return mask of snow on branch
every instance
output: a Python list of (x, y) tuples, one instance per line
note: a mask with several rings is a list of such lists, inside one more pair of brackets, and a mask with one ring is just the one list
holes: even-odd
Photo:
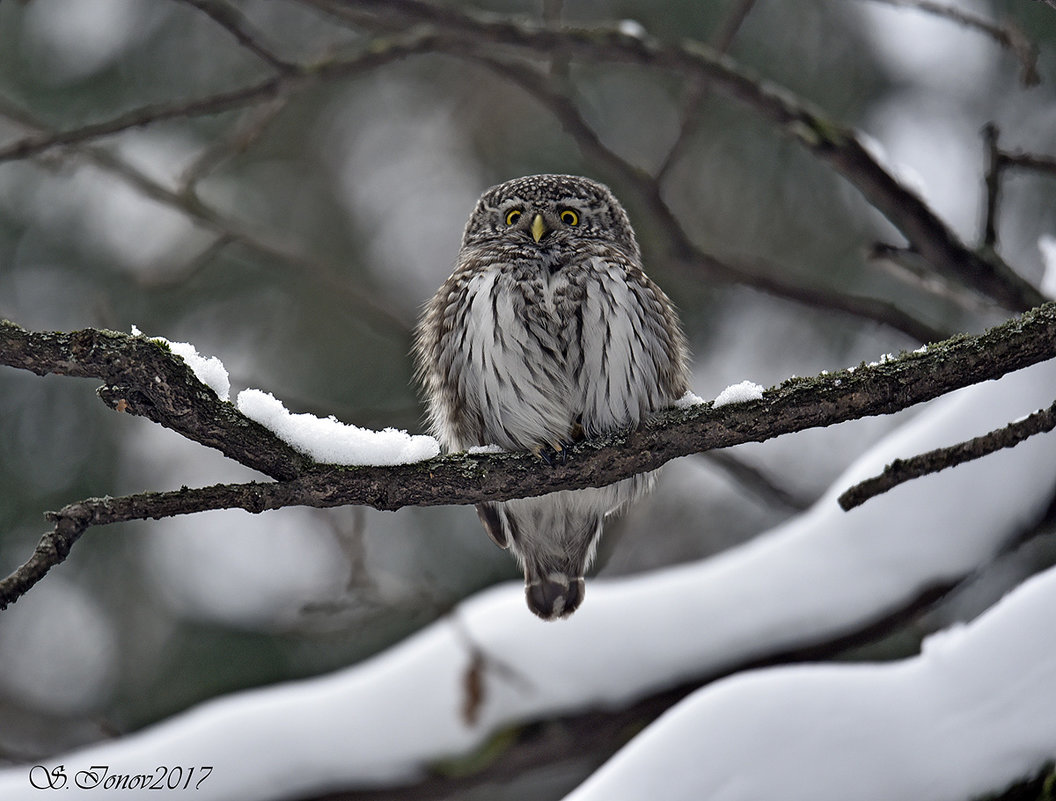
[(1056, 647), (1042, 633), (1052, 628), (1056, 601), (1056, 568), (1018, 586), (1011, 594), (970, 624), (940, 632), (926, 639), (918, 656), (897, 662), (856, 665), (810, 665), (747, 673), (697, 691), (638, 737), (568, 797), (566, 801), (630, 801), (656, 795), (674, 801), (721, 797), (723, 789), (736, 784), (739, 798), (767, 798), (780, 786), (780, 798), (799, 801), (876, 800), (923, 797), (955, 801), (1004, 790), (1010, 783), (1048, 769), (1056, 746), (1056, 695), (1051, 690), (1056, 674)]
[(30, 560), (0, 583), (0, 609), (15, 601), (68, 555), (72, 546), (89, 526), (228, 508), (261, 511), (295, 505), (321, 507), (362, 504), (389, 511), (406, 506), (465, 504), (538, 495), (553, 491), (605, 485), (634, 474), (655, 469), (674, 458), (872, 415), (889, 414), (959, 389), (1056, 357), (1056, 305), (1053, 301), (977, 336), (960, 335), (915, 352), (830, 374), (788, 380), (744, 402), (719, 405), (708, 403), (669, 410), (633, 429), (576, 445), (568, 464), (543, 468), (528, 454), (453, 454), (405, 464), (354, 467), (320, 464), (216, 395), (167, 345), (144, 337), (91, 329), (70, 333), (29, 331), (9, 321), (0, 321), (0, 363), (38, 373), (98, 378), (105, 382), (97, 394), (114, 410), (144, 416), (273, 478), (273, 482), (226, 485), (80, 501), (48, 516), (55, 526), (45, 534)]

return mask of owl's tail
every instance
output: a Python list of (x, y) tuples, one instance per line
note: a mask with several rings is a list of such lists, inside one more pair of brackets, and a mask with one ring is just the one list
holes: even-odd
[(601, 534), (606, 513), (619, 504), (622, 489), (618, 484), (611, 487), (556, 492), (536, 497), (478, 504), (477, 511), (486, 531), (497, 544), (510, 550), (517, 558), (524, 572), (526, 601), (530, 610), (540, 618), (551, 620), (568, 617), (582, 604), (585, 592), (584, 575), (593, 559), (596, 546)]
[(563, 573), (552, 572), (545, 576), (536, 576), (526, 575), (525, 593), (528, 607), (534, 614), (546, 620), (552, 620), (569, 616), (582, 604), (585, 592), (584, 576), (570, 577)]

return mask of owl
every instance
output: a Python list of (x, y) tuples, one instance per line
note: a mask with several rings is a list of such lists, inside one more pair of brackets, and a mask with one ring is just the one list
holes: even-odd
[[(578, 439), (635, 426), (646, 416), (669, 406), (688, 390), (687, 346), (676, 311), (667, 296), (643, 271), (640, 249), (625, 210), (607, 187), (587, 178), (565, 175), (534, 175), (509, 181), (484, 191), (468, 221), (454, 271), (424, 308), (414, 339), (415, 368), (426, 395), (430, 428), (448, 452), (492, 444), (507, 450), (531, 450), (544, 462), (566, 461), (569, 446)], [(524, 572), (528, 607), (547, 621), (571, 615), (584, 600), (584, 575), (594, 555), (606, 518), (650, 490), (654, 475), (645, 473), (601, 488), (561, 491), (535, 497), (476, 505), (478, 516), (491, 540), (514, 554)]]

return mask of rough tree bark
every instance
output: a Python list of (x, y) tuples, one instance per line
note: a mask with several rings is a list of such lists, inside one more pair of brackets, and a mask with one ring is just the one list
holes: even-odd
[(9, 321), (0, 321), (0, 363), (37, 373), (97, 378), (105, 382), (97, 394), (113, 410), (144, 416), (273, 478), (273, 482), (217, 485), (199, 488), (82, 500), (47, 515), (55, 527), (44, 535), (30, 560), (0, 582), (0, 610), (16, 600), (66, 557), (74, 544), (90, 526), (229, 508), (258, 512), (294, 505), (322, 507), (357, 504), (390, 511), (406, 506), (461, 504), (525, 497), (557, 490), (605, 485), (634, 474), (655, 469), (674, 458), (878, 414), (888, 414), (1056, 356), (1056, 303), (1048, 303), (977, 336), (960, 335), (911, 353), (812, 378), (794, 378), (766, 391), (760, 400), (715, 408), (707, 403), (660, 414), (637, 428), (576, 445), (568, 464), (544, 467), (528, 454), (448, 455), (422, 462), (390, 467), (345, 467), (317, 464), (223, 401), (163, 345), (144, 337), (91, 329), (70, 333), (29, 331)]

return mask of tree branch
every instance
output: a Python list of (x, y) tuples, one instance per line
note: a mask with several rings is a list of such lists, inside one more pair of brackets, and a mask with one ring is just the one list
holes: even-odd
[(260, 42), (260, 37), (240, 10), (226, 3), (215, 0), (178, 0), (195, 8), (211, 18), (216, 23), (236, 39), (241, 46), (281, 73), (288, 74), (300, 71), (298, 66), (279, 57)]
[[(684, 105), (682, 120), (678, 134), (655, 173), (655, 179), (661, 183), (673, 165), (678, 162), (697, 127), (697, 123), (701, 118), (700, 109), (709, 92), (708, 82), (698, 78), (693, 84)], [(711, 43), (715, 51), (721, 55), (727, 53), (733, 41), (755, 4), (755, 0), (739, 0), (729, 12)]]
[[(842, 175), (907, 238), (911, 246), (939, 272), (968, 285), (1010, 310), (1022, 311), (1043, 303), (1047, 299), (993, 252), (976, 252), (967, 247), (919, 196), (900, 183), (870, 155), (853, 130), (836, 123), (786, 89), (768, 83), (705, 46), (691, 41), (672, 45), (644, 35), (632, 35), (613, 28), (550, 28), (527, 21), (497, 20), (415, 0), (301, 0), (316, 7), (350, 8), (375, 14), (388, 26), (395, 18), (432, 27), (437, 32), (432, 49), (460, 56), (470, 54), (493, 58), (492, 47), (497, 44), (542, 57), (558, 51), (587, 61), (634, 63), (673, 71), (687, 78), (706, 80), (732, 97), (741, 100)], [(361, 23), (366, 16), (355, 14)]]
[(1020, 64), (1020, 80), (1023, 85), (1028, 87), (1037, 85), (1042, 80), (1037, 70), (1038, 48), (1015, 24), (1009, 21), (1002, 25), (970, 12), (953, 6), (927, 0), (873, 0), (880, 3), (901, 8), (909, 8), (944, 18), (968, 28), (976, 30), (988, 36), (1001, 46), (1011, 51)]
[(56, 147), (85, 141), (167, 119), (214, 114), (258, 103), (313, 81), (345, 77), (413, 53), (430, 52), (493, 57), (496, 45), (538, 57), (550, 58), (555, 53), (584, 60), (633, 63), (669, 70), (695, 81), (706, 81), (751, 107), (845, 177), (908, 239), (910, 245), (940, 273), (966, 284), (1010, 310), (1024, 311), (1047, 299), (992, 251), (976, 252), (966, 247), (946, 224), (917, 195), (898, 182), (867, 152), (852, 129), (839, 125), (784, 88), (773, 86), (704, 46), (691, 42), (672, 44), (610, 28), (574, 29), (476, 15), (415, 0), (300, 0), (307, 5), (332, 11), (388, 33), (395, 23), (420, 26), (402, 38), (375, 39), (354, 57), (325, 61), (239, 89), (181, 103), (145, 106), (109, 120), (54, 134), (26, 137), (0, 149), (0, 161), (22, 158)]
[(124, 113), (110, 119), (81, 126), (70, 130), (27, 136), (0, 148), (0, 163), (30, 157), (58, 147), (92, 141), (102, 137), (167, 120), (212, 115), (247, 106), (272, 98), (281, 93), (290, 82), (298, 79), (279, 75), (238, 89), (188, 101), (143, 106)]
[(781, 507), (789, 511), (800, 512), (809, 508), (815, 499), (777, 482), (764, 472), (725, 450), (713, 450), (700, 455), (701, 458), (723, 471), (730, 478), (736, 481), (745, 490), (771, 506)]
[(316, 81), (350, 77), (415, 53), (436, 49), (437, 36), (433, 33), (412, 31), (409, 35), (374, 39), (366, 43), (361, 51), (353, 56), (323, 60), (315, 64), (299, 66), (295, 72), (274, 76), (240, 88), (184, 101), (146, 105), (105, 120), (68, 130), (27, 136), (0, 148), (0, 163), (30, 157), (55, 148), (93, 141), (102, 137), (168, 120), (213, 115), (257, 105), (306, 87)]
[(1004, 166), (1029, 169), (1050, 174), (1056, 176), (1056, 157), (1024, 153), (1016, 151), (1001, 151), (1000, 158)]
[(1000, 182), (1002, 165), (1001, 154), (998, 146), (999, 130), (995, 123), (991, 122), (983, 127), (982, 133), (984, 142), (986, 163), (984, 184), (985, 188), (983, 234), (982, 243), (983, 247), (992, 249), (996, 247), (997, 241), (997, 225), (1000, 194)]
[(911, 248), (897, 246), (882, 242), (876, 242), (868, 249), (867, 258), (881, 269), (891, 274), (905, 284), (918, 287), (933, 296), (942, 298), (969, 314), (977, 317), (987, 315), (991, 310), (987, 299), (963, 285), (935, 272), (921, 256)]
[(476, 55), (473, 60), (482, 64), (529, 93), (555, 116), (586, 157), (613, 174), (635, 195), (638, 202), (647, 209), (667, 244), (669, 258), (674, 266), (704, 272), (713, 279), (740, 284), (765, 293), (811, 307), (846, 313), (892, 327), (921, 342), (936, 341), (950, 334), (919, 319), (894, 303), (803, 284), (786, 277), (789, 271), (772, 264), (754, 268), (704, 252), (694, 244), (664, 199), (657, 180), (604, 145), (597, 134), (583, 117), (570, 97), (562, 92), (545, 76), (532, 69)]
[(995, 181), (999, 180), (1001, 173), (1004, 169), (1015, 168), (1028, 169), (1056, 176), (1056, 158), (1017, 151), (1006, 151), (999, 148), (998, 143), (999, 130), (993, 122), (984, 127), (984, 136), (989, 152), (989, 160), (992, 169), (996, 174)]
[(257, 107), (246, 112), (245, 118), (237, 123), (229, 133), (206, 146), (180, 176), (179, 181), (178, 193), (182, 195), (196, 194), (196, 186), (207, 176), (212, 174), (223, 164), (235, 156), (243, 153), (265, 132), (270, 125), (287, 106), (291, 98), (287, 96), (279, 96), (269, 103), (262, 103)]
[(895, 359), (807, 379), (793, 378), (765, 392), (762, 400), (713, 408), (709, 403), (660, 413), (637, 428), (575, 445), (569, 464), (542, 468), (531, 454), (449, 455), (422, 462), (388, 467), (345, 467), (316, 464), (215, 396), (215, 392), (199, 382), (184, 362), (155, 341), (114, 332), (87, 329), (71, 333), (30, 332), (10, 322), (0, 320), (0, 363), (34, 372), (103, 379), (100, 397), (113, 409), (142, 415), (274, 478), (274, 482), (225, 485), (82, 501), (49, 515), (56, 527), (46, 535), (28, 563), (0, 583), (0, 609), (13, 602), (65, 556), (76, 540), (89, 526), (235, 507), (254, 512), (300, 504), (319, 508), (366, 504), (383, 511), (415, 506), (464, 504), (533, 496), (558, 490), (603, 486), (635, 474), (656, 469), (674, 458), (873, 415), (891, 413), (969, 385), (1056, 357), (1056, 305), (1054, 301), (977, 336), (961, 335)]
[(312, 463), (258, 424), (240, 414), (232, 404), (220, 401), (216, 394), (197, 379), (185, 362), (155, 340), (111, 331), (87, 329), (70, 333), (54, 332), (30, 332), (7, 320), (0, 320), (0, 364), (26, 369), (38, 375), (52, 374), (101, 379), (105, 384), (98, 393), (110, 408), (146, 417), (192, 440), (217, 449), (232, 459), (278, 480), (292, 479), (306, 471)]
[(881, 474), (856, 484), (839, 496), (838, 503), (846, 511), (861, 505), (868, 500), (910, 480), (932, 474), (987, 455), (999, 450), (1013, 447), (1032, 436), (1051, 431), (1056, 427), (1056, 401), (1047, 409), (1038, 411), (1021, 420), (1016, 421), (986, 434), (952, 446), (940, 448), (906, 459), (899, 459), (886, 466)]
[(1056, 176), (1056, 158), (1014, 151), (1003, 151), (999, 144), (1000, 130), (995, 123), (989, 122), (982, 129), (986, 163), (982, 249), (986, 252), (994, 252), (998, 241), (997, 225), (1004, 171), (1010, 169), (1025, 169)]

